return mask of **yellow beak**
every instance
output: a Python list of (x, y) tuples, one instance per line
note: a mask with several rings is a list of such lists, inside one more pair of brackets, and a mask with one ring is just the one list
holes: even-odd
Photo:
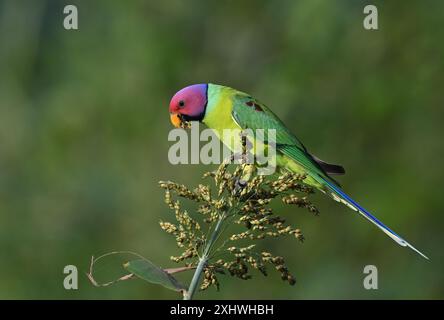
[(171, 113), (170, 116), (171, 123), (172, 123), (174, 127), (179, 128), (181, 127), (182, 123), (182, 122), (178, 114), (174, 113)]

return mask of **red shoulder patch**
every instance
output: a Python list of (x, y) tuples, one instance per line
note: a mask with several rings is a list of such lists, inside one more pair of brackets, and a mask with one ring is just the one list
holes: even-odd
[(263, 109), (256, 103), (254, 103), (254, 107), (256, 111), (258, 111), (263, 112)]
[(254, 107), (255, 111), (263, 112), (263, 109), (261, 108), (259, 104), (258, 104), (253, 101), (249, 101), (245, 103), (248, 107)]

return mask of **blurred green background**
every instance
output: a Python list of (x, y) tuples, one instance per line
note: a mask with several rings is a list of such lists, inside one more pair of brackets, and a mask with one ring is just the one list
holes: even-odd
[[(444, 298), (443, 201), (443, 67), (444, 5), (443, 1), (379, 1), (379, 31), (366, 31), (362, 26), (366, 1), (179, 1), (33, 1), (0, 1), (0, 274), (0, 298), (32, 298), (163, 299), (180, 297), (175, 293), (141, 281), (128, 281), (105, 288), (94, 288), (83, 274), (88, 270), (90, 257), (114, 250), (134, 250), (162, 266), (176, 266), (168, 257), (178, 253), (174, 239), (161, 231), (157, 222), (173, 217), (164, 204), (157, 180), (170, 179), (189, 185), (197, 184), (202, 173), (215, 166), (190, 165), (175, 166), (168, 164), (169, 100), (178, 89), (193, 83), (210, 82), (228, 85), (251, 94), (270, 106), (313, 152), (323, 159), (345, 165), (347, 175), (339, 179), (346, 191), (432, 259), (426, 261), (409, 250), (399, 247), (381, 232), (345, 207), (319, 195), (314, 198), (322, 214), (317, 218), (302, 210), (287, 208), (282, 214), (302, 230), (307, 240), (302, 245), (293, 239), (267, 241), (262, 244), (285, 257), (298, 282), (294, 288), (283, 282), (272, 271), (267, 279), (256, 273), (253, 280), (245, 281), (224, 277), (220, 293), (212, 289), (196, 297), (231, 299), (275, 298), (294, 299), (320, 298), (407, 299)], [(63, 6), (74, 3), (79, 9), (79, 31), (68, 31), (63, 28)], [(74, 263), (79, 269), (79, 290), (69, 292), (63, 288), (63, 267)], [(369, 264), (377, 265), (379, 272), (379, 290), (363, 289), (363, 267)], [(98, 269), (98, 280), (107, 280), (105, 275), (122, 261), (112, 259)]]

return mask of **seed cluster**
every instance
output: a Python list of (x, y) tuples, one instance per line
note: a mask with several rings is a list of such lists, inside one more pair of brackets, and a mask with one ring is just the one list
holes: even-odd
[[(165, 203), (175, 212), (176, 223), (160, 221), (160, 226), (166, 232), (175, 236), (177, 244), (183, 251), (180, 255), (171, 257), (174, 262), (182, 262), (189, 266), (196, 266), (199, 258), (202, 254), (209, 237), (217, 220), (224, 219), (224, 230), (217, 239), (216, 245), (211, 248), (210, 258), (204, 268), (201, 290), (205, 290), (211, 286), (219, 288), (218, 276), (228, 274), (244, 280), (251, 279), (250, 270), (255, 269), (267, 276), (267, 266), (276, 269), (282, 279), (292, 285), (296, 282), (286, 265), (283, 257), (274, 255), (267, 251), (256, 250), (258, 243), (254, 241), (266, 238), (274, 238), (291, 236), (303, 242), (304, 238), (299, 229), (287, 224), (285, 219), (275, 214), (270, 206), (274, 199), (280, 198), (284, 204), (295, 205), (315, 214), (319, 213), (317, 208), (309, 201), (307, 196), (313, 193), (313, 189), (303, 183), (306, 176), (285, 172), (276, 177), (268, 177), (261, 175), (254, 175), (255, 169), (253, 165), (247, 164), (232, 165), (232, 169), (228, 163), (224, 163), (215, 171), (204, 174), (204, 178), (212, 178), (215, 188), (213, 192), (208, 185), (200, 185), (192, 190), (183, 185), (168, 181), (159, 182), (161, 188), (165, 189)], [(173, 193), (178, 197), (188, 199), (196, 203), (197, 207), (193, 216), (181, 208), (180, 200), (173, 200)]]

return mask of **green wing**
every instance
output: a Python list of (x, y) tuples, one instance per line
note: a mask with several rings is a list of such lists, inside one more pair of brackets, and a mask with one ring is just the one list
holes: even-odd
[(276, 129), (276, 143), (280, 145), (292, 145), (296, 146), (302, 150), (306, 151), (306, 149), (300, 141), (289, 131), (281, 120), (266, 106), (250, 96), (240, 93), (233, 97), (233, 107), (232, 114), (233, 118), (240, 127), (244, 129), (250, 128), (254, 130), (259, 129)]
[(294, 160), (308, 171), (307, 173), (317, 175), (322, 178), (326, 178), (337, 184), (320, 166), (307, 151), (304, 145), (298, 139), (295, 135), (293, 135), (280, 119), (266, 106), (247, 94), (240, 93), (233, 96), (233, 105), (232, 116), (234, 120), (241, 128), (254, 130), (259, 129), (276, 129), (276, 148), (278, 151)]

